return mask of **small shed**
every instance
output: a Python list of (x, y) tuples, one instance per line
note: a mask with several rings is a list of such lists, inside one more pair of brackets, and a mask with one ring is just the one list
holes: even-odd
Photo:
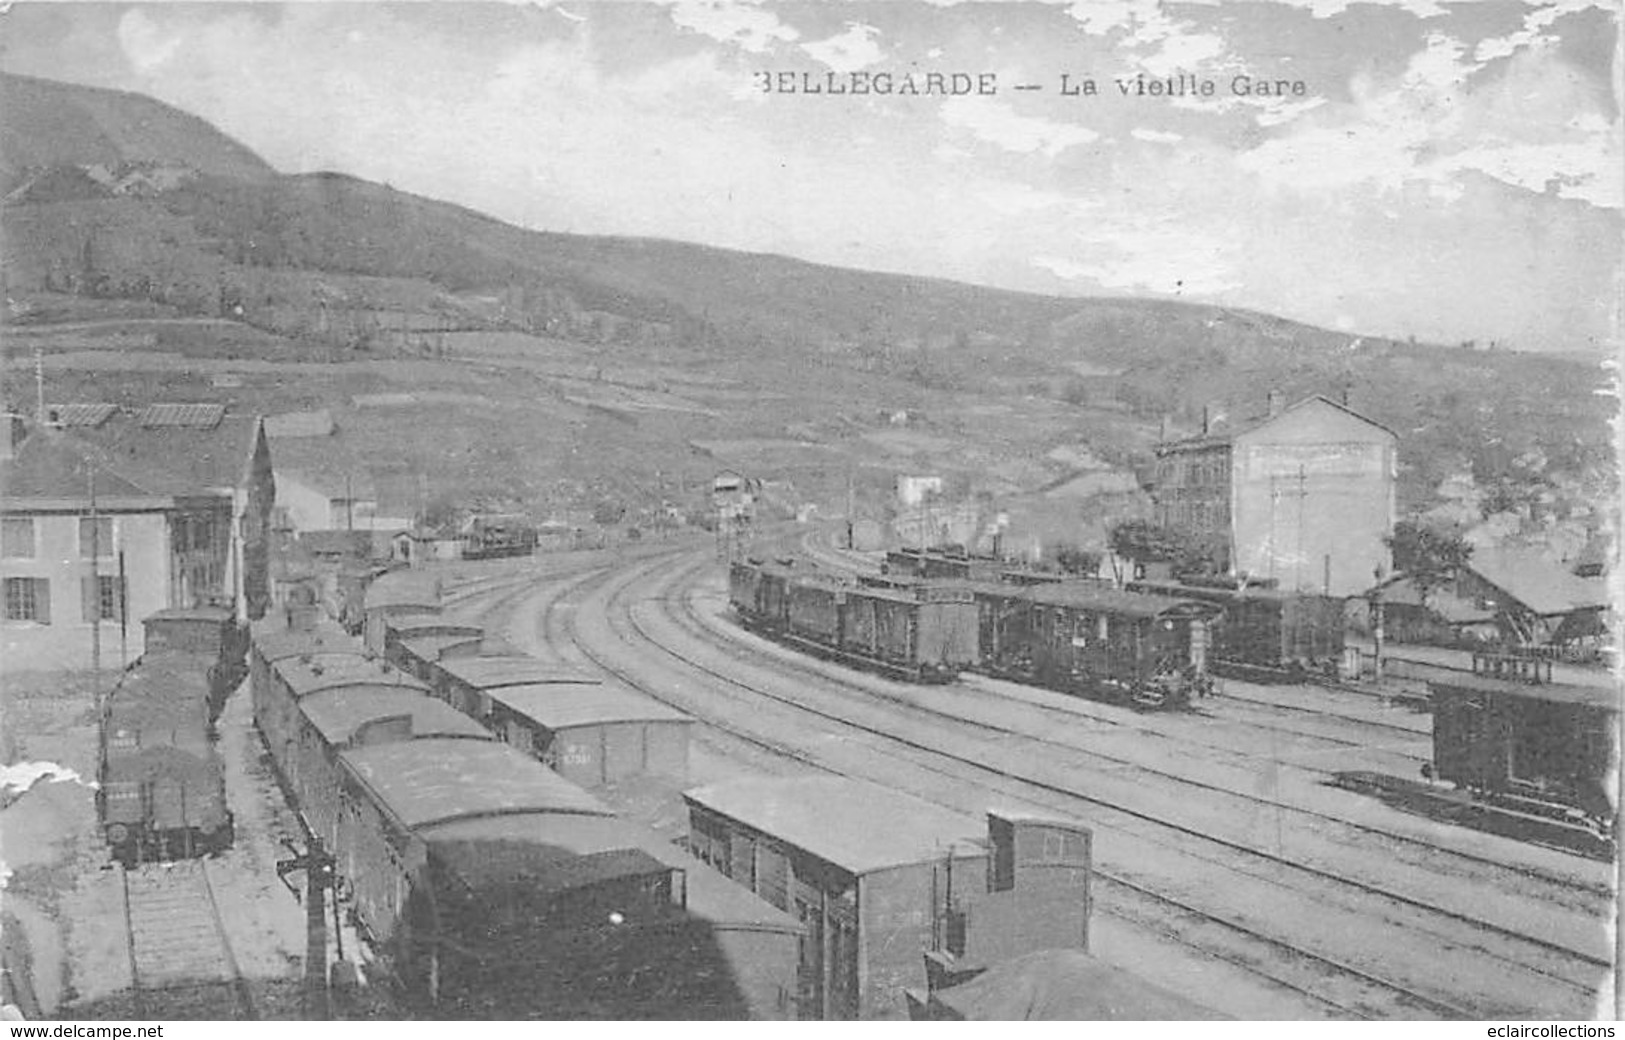
[(566, 778), (588, 787), (612, 784), (637, 776), (655, 776), (680, 785), (686, 781), (691, 718), (651, 698), (612, 685), (556, 682), (508, 686), (487, 690), (493, 708), (486, 723), (505, 741), (531, 753)]
[(696, 856), (808, 925), (797, 1003), (798, 1017), (812, 1019), (898, 1019), (906, 1017), (905, 988), (925, 986), (922, 955), (935, 950), (986, 962), (1035, 948), (1087, 946), (1089, 838), (1087, 829), (1069, 822), (990, 814), (987, 823), (876, 785), (840, 777), (807, 776), (725, 782), (685, 792), (690, 814), (690, 845)]

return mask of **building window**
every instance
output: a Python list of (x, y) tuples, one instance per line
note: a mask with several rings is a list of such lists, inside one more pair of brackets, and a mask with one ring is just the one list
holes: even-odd
[(4, 581), (6, 621), (30, 621), (45, 624), (50, 622), (49, 580), (44, 578), (8, 577)]
[(33, 518), (5, 518), (0, 525), (0, 556), (13, 559), (32, 559), (36, 556), (35, 533), (35, 524)]
[(83, 517), (78, 520), (79, 553), (81, 559), (90, 559), (94, 554), (102, 558), (107, 558), (116, 555), (116, 550), (112, 517)]
[(99, 620), (117, 622), (122, 620), (127, 599), (127, 588), (117, 575), (99, 575), (94, 580), (87, 576), (82, 579), (82, 619), (88, 623)]

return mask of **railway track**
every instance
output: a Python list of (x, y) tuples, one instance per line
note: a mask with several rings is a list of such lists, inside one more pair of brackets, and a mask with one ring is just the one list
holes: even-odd
[[(828, 736), (844, 738), (841, 745), (819, 742), (820, 749), (866, 742), (894, 761), (902, 756), (930, 775), (915, 778), (914, 791), (927, 794), (941, 786), (941, 777), (976, 775), (1033, 801), (1059, 808), (1099, 807), (1098, 801), (1065, 785), (1045, 784), (1017, 770), (1002, 770), (988, 764), (983, 754), (954, 754), (938, 746), (923, 746), (896, 735), (894, 725), (868, 725), (848, 719), (845, 710), (834, 712), (806, 702), (804, 693), (789, 698), (781, 691), (763, 688), (761, 683), (740, 681), (731, 664), (726, 672), (671, 646), (669, 635), (652, 634), (629, 607), (623, 619), (618, 614), (625, 590), (661, 567), (644, 564), (617, 578), (608, 589), (598, 590), (617, 640), (633, 649), (651, 646), (660, 654), (705, 677), (710, 686), (720, 684), (734, 704), (744, 709), (725, 716), (689, 698), (677, 698), (641, 679), (626, 663), (633, 655), (617, 653), (611, 657), (601, 646), (594, 650), (578, 637), (578, 642), (608, 670), (748, 741), (778, 749), (789, 742), (761, 732), (761, 726), (740, 724), (735, 719), (758, 720), (763, 702), (776, 702), (797, 713), (813, 716), (832, 729)], [(1227, 915), (1177, 892), (1178, 885), (1156, 884), (1108, 869), (1122, 890), (1139, 888), (1141, 899), (1162, 900), (1165, 911), (1188, 920), (1193, 913), (1203, 915), (1201, 927), (1228, 929), (1232, 936), (1250, 936), (1259, 948), (1235, 954), (1242, 959), (1260, 958), (1272, 967), (1258, 973), (1283, 980), (1281, 984), (1291, 987), (1294, 970), (1301, 974), (1304, 964), (1318, 965), (1321, 975), (1328, 973), (1347, 982), (1364, 979), (1363, 985), (1375, 988), (1348, 999), (1332, 1001), (1340, 1013), (1358, 1016), (1431, 1014), (1448, 1017), (1477, 1017), (1488, 1012), (1513, 1014), (1519, 1009), (1494, 1001), (1468, 1006), (1453, 998), (1448, 991), (1425, 992), (1323, 950), (1312, 950), (1288, 937), (1270, 934), (1247, 916)], [(1575, 983), (1570, 977), (1575, 956), (1588, 968), (1602, 965), (1574, 951), (1549, 951), (1559, 963), (1532, 965), (1499, 957), (1508, 972), (1545, 977), (1548, 993), (1537, 999), (1539, 1007), (1559, 1006), (1571, 1015), (1581, 1006), (1589, 1012), (1588, 983)], [(1281, 882), (1301, 881), (1301, 866), (1259, 848), (1247, 849), (1221, 841), (1208, 854), (1213, 864), (1224, 864), (1225, 869)], [(1187, 839), (1213, 844), (1212, 837), (1176, 831), (1175, 839), (1146, 830), (1146, 824), (1167, 825), (1130, 815), (1109, 825), (1121, 830), (1124, 837), (1141, 842), (1151, 840), (1155, 849), (1174, 850)], [(797, 741), (790, 749), (801, 762), (838, 771), (850, 771), (850, 764), (804, 751), (806, 741)], [(1526, 943), (1527, 936), (1499, 933), (1491, 926), (1469, 921), (1455, 921), (1498, 939), (1522, 943), (1524, 953), (1542, 948), (1539, 942)], [(1349, 899), (1349, 880), (1322, 876), (1317, 882), (1342, 885), (1342, 901)], [(1360, 899), (1387, 899), (1387, 895), (1360, 888), (1357, 882), (1351, 886)], [(1434, 914), (1435, 908), (1408, 906), (1401, 900), (1398, 909), (1411, 916), (1419, 908)], [(668, 573), (665, 582), (668, 588), (683, 571), (681, 565)], [(1327, 989), (1320, 981), (1303, 988), (1317, 995)], [(1474, 950), (1473, 956), (1497, 959), (1495, 951)], [(1462, 938), (1445, 942), (1444, 948), (1457, 948)], [(1393, 908), (1388, 907), (1388, 924), (1395, 924)], [(1300, 963), (1282, 968), (1282, 958)], [(1554, 991), (1568, 996), (1551, 997)]]
[[(1605, 914), (1613, 899), (1613, 879), (1600, 874), (1588, 882), (1526, 862), (1511, 865), (1491, 853), (1442, 844), (1422, 831), (1377, 824), (1345, 814), (1329, 814), (1302, 803), (1283, 803), (1278, 796), (1262, 797), (1239, 785), (1205, 783), (1182, 772), (1159, 769), (1142, 761), (1111, 755), (1087, 744), (1062, 741), (1062, 746), (1109, 762), (1256, 803), (1270, 810), (1282, 809), (1391, 843), (1494, 868), (1517, 870), (1508, 887), (1525, 890), (1529, 877), (1580, 893), (1594, 901), (1588, 908)], [(1282, 704), (1277, 696), (1250, 697), (1237, 690), (1237, 697), (1221, 694), (1186, 713), (1297, 740), (1305, 738), (1322, 743), (1331, 754), (1368, 748), (1368, 741), (1352, 737), (1369, 733), (1410, 742), (1431, 737), (1431, 728), (1373, 719), (1367, 714), (1339, 712), (1335, 704)], [(1086, 720), (1088, 724), (1140, 731), (1153, 738), (1179, 740), (1205, 755), (1220, 747), (1246, 759), (1256, 758), (1261, 749), (1246, 742), (1208, 741), (1217, 727), (1203, 723), (1203, 740), (1193, 741), (1186, 735), (1183, 718), (1138, 714), (1125, 718), (1123, 713), (1084, 699), (1053, 695), (1052, 691), (969, 675), (961, 680), (1003, 701), (1015, 701), (1058, 722)], [(1046, 743), (1053, 743), (1048, 729), (1007, 727), (1000, 722), (935, 709), (918, 698), (893, 696), (886, 686), (843, 668), (811, 664), (804, 655), (780, 651), (780, 658), (804, 670), (917, 710), (960, 721), (970, 721)], [(1382, 753), (1395, 762), (1401, 775), (1416, 776), (1422, 763), (1432, 758), (1430, 746), (1425, 753), (1391, 749)], [(1335, 785), (1341, 770), (1297, 762), (1286, 763), (1293, 770), (1318, 776), (1322, 785)], [(690, 604), (687, 612), (714, 636), (737, 640), (737, 631), (726, 632), (702, 619)], [(1272, 761), (1279, 758), (1272, 742), (1264, 751)], [(799, 545), (806, 550), (815, 538), (803, 534)], [(1296, 757), (1314, 759), (1323, 753), (1311, 751)], [(1369, 700), (1371, 692), (1362, 690), (1358, 695)]]
[(205, 860), (195, 859), (120, 871), (127, 947), (137, 1014), (145, 1020), (252, 1020), (258, 1017), (251, 988), (239, 968)]
[[(1573, 874), (1544, 870), (1527, 862), (1512, 866), (1492, 855), (1442, 844), (1428, 836), (1396, 830), (1282, 798), (1279, 792), (1267, 795), (1247, 788), (1257, 776), (1250, 772), (1231, 776), (1228, 782), (1217, 782), (1180, 765), (1166, 765), (1103, 749), (1085, 733), (1077, 740), (1066, 739), (1065, 723), (1084, 723), (1097, 732), (1102, 726), (1122, 735), (1141, 735), (1134, 748), (1173, 743), (1190, 747), (1190, 754), (1170, 750), (1161, 760), (1179, 763), (1199, 754), (1211, 754), (1214, 748), (1188, 735), (1189, 719), (1126, 712), (1053, 692), (974, 677), (970, 686), (989, 695), (967, 700), (954, 687), (922, 688), (891, 683), (835, 665), (823, 663), (772, 643), (738, 646), (739, 654), (759, 658), (764, 649), (790, 669), (867, 699), (878, 699), (904, 710), (950, 723), (973, 726), (1106, 763), (1114, 774), (1129, 770), (1147, 778), (1240, 801), (1243, 810), (1255, 813), (1289, 813), (1317, 825), (1316, 838), (1333, 826), (1363, 844), (1367, 838), (1445, 858), (1447, 863), (1427, 862), (1411, 864), (1423, 869), (1464, 864), (1493, 872), (1503, 887), (1526, 891), (1535, 884), (1547, 885), (1553, 902), (1603, 914), (1612, 899), (1612, 890), (1606, 880), (1585, 881)], [(695, 638), (737, 644), (739, 631), (699, 612), (691, 594), (680, 603), (685, 627)], [(1017, 725), (1007, 720), (1011, 687), (1019, 689), (1020, 704), (1037, 713), (1027, 725)], [(1227, 758), (1247, 762), (1257, 757), (1257, 749), (1244, 746), (1225, 749)], [(1308, 767), (1296, 767), (1329, 780), (1333, 774)], [(1342, 740), (1344, 747), (1360, 747), (1355, 741)], [(1404, 894), (1382, 893), (1402, 899)]]

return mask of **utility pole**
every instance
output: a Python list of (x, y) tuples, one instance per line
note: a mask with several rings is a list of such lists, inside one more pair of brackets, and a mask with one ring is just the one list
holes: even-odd
[(307, 940), (305, 961), (303, 1005), (304, 1017), (308, 1020), (323, 1020), (330, 1016), (327, 957), (326, 893), (333, 885), (335, 860), (321, 848), (320, 843), (313, 838), (303, 854), (284, 838), (283, 844), (292, 855), (276, 862), (276, 873), (286, 887), (297, 896), (297, 891), (288, 880), (288, 874), (303, 871), (306, 876), (305, 897)]
[(36, 387), (36, 425), (43, 426), (47, 419), (44, 396), (43, 361), (42, 349), (36, 345), (34, 352)]
[(90, 543), (90, 579), (88, 593), (91, 600), (92, 629), (91, 634), (93, 681), (98, 692), (100, 688), (102, 605), (99, 578), (99, 554), (100, 550), (99, 525), (96, 496), (94, 463), (90, 462), (87, 472), (91, 536)]

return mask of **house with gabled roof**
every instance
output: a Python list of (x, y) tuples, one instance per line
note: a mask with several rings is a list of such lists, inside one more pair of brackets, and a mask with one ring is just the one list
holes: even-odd
[(0, 458), (0, 575), (5, 588), (0, 643), (8, 670), (90, 667), (98, 647), (103, 667), (138, 656), (142, 647), (141, 619), (160, 609), (214, 604), (229, 607), (243, 620), (261, 616), (269, 604), (268, 514), (274, 495), (267, 444), (258, 417), (230, 415), (221, 404), (175, 404), (103, 412), (103, 406), (57, 406), (54, 423), (28, 424), (19, 416), (5, 416)]
[(1233, 574), (1274, 581), (1282, 588), (1345, 596), (1361, 594), (1392, 567), (1386, 539), (1392, 529), (1396, 511), (1397, 436), (1386, 427), (1325, 396), (1311, 396), (1283, 409), (1272, 392), (1264, 415), (1231, 424), (1207, 414), (1201, 434), (1158, 444), (1152, 490), (1158, 524), (1223, 546), (1222, 568)]

